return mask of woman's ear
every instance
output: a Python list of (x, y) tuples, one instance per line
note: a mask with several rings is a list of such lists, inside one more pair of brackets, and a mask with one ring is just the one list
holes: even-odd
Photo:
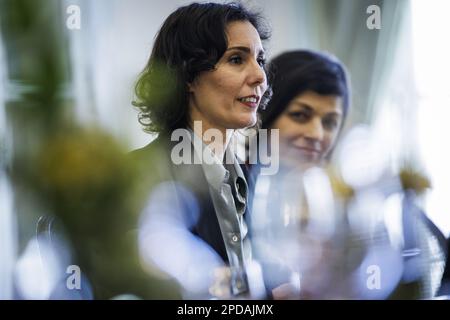
[(197, 88), (198, 79), (196, 76), (193, 80), (189, 81), (187, 81), (187, 86), (189, 94), (190, 93), (195, 93), (196, 88)]
[(187, 83), (188, 92), (191, 93), (193, 93), (194, 92), (193, 87), (193, 83)]

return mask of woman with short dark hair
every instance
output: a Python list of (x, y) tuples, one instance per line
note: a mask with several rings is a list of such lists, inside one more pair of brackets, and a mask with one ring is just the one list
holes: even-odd
[[(364, 223), (354, 226), (354, 203), (360, 202), (364, 208), (377, 208), (365, 194), (367, 190), (386, 197), (391, 191), (382, 189), (389, 179), (384, 176), (375, 184), (358, 188), (348, 186), (335, 174), (316, 168), (323, 165), (327, 166), (347, 117), (350, 105), (350, 86), (345, 68), (338, 59), (329, 54), (306, 50), (298, 50), (280, 54), (269, 63), (268, 71), (271, 77), (273, 96), (266, 109), (261, 111), (262, 129), (279, 131), (279, 141), (271, 141), (269, 148), (279, 152), (273, 152), (272, 157), (279, 156), (281, 168), (277, 175), (262, 180), (257, 187), (253, 218), (258, 229), (254, 231), (253, 242), (262, 251), (254, 250), (262, 262), (266, 275), (266, 285), (275, 298), (323, 298), (344, 297), (377, 299), (390, 297), (395, 298), (430, 298), (435, 294), (441, 271), (443, 253), (446, 247), (442, 234), (416, 203), (415, 176), (405, 171), (393, 180), (402, 180), (402, 189), (395, 191), (403, 194), (401, 216), (401, 227), (402, 247), (396, 247), (389, 230), (392, 225), (380, 223), (377, 228), (371, 227), (367, 212), (357, 212)], [(380, 257), (369, 261), (382, 270), (385, 282), (378, 292), (367, 285), (369, 279), (365, 270), (361, 268), (371, 255)], [(291, 284), (292, 264), (302, 275), (301, 289)], [(320, 232), (328, 231), (327, 218), (331, 221), (334, 232), (331, 237), (322, 237)], [(263, 220), (270, 221), (266, 227), (270, 232), (263, 232), (261, 226)], [(255, 166), (251, 181), (256, 181), (259, 166)], [(380, 207), (375, 211), (384, 213), (385, 207)], [(282, 253), (273, 255), (274, 247)], [(283, 252), (282, 246), (289, 248), (289, 252)], [(365, 271), (362, 275), (357, 273), (358, 268)], [(268, 249), (257, 244), (262, 242)], [(274, 143), (279, 143), (279, 148), (275, 148)], [(336, 198), (339, 205), (333, 205)], [(266, 211), (268, 216), (259, 214)], [(391, 220), (394, 212), (389, 212)], [(312, 231), (307, 231), (312, 224)], [(284, 259), (284, 265), (279, 262)]]
[(285, 164), (288, 162), (293, 165), (305, 162), (317, 163), (329, 158), (346, 119), (350, 105), (350, 87), (347, 74), (343, 65), (333, 56), (323, 53), (306, 50), (299, 50), (284, 53), (274, 58), (271, 62), (269, 68), (269, 73), (272, 77), (273, 96), (266, 109), (260, 111), (263, 129), (275, 128), (280, 130), (280, 161)]

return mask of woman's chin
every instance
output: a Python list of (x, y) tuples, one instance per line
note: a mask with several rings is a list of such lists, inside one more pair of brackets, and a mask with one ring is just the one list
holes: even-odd
[(309, 155), (301, 154), (297, 152), (293, 152), (289, 154), (283, 154), (285, 155), (280, 154), (280, 158), (281, 162), (290, 167), (296, 167), (301, 168), (305, 170), (312, 167), (319, 166), (320, 166), (322, 162), (320, 158), (317, 156), (313, 156)]
[(256, 117), (246, 117), (248, 118), (243, 118), (238, 121), (234, 124), (233, 129), (241, 129), (251, 127), (255, 125), (257, 121)]
[(252, 114), (252, 116), (248, 118), (246, 122), (247, 122), (245, 127), (250, 127), (254, 126), (257, 122), (257, 116), (256, 114)]

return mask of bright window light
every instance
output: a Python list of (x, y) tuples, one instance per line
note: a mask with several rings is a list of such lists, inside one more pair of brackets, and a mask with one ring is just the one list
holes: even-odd
[(434, 0), (430, 1), (411, 1), (412, 9), (414, 60), (414, 70), (418, 93), (418, 123), (417, 138), (419, 150), (424, 165), (433, 187), (426, 199), (426, 211), (429, 216), (448, 237), (450, 233), (450, 144), (448, 140), (450, 136), (450, 92), (449, 88), (450, 66), (450, 43), (448, 39), (448, 12), (450, 12), (450, 1), (442, 0)]

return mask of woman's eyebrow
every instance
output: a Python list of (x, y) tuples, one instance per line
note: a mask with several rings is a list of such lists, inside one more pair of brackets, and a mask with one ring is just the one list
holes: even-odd
[(295, 101), (293, 103), (294, 106), (300, 107), (304, 109), (307, 109), (307, 111), (313, 111), (313, 108), (309, 105), (303, 102)]
[(342, 113), (337, 111), (333, 111), (326, 114), (328, 115), (332, 115), (337, 117), (341, 117), (342, 115)]
[(247, 53), (251, 53), (249, 52), (251, 51), (249, 47), (241, 46), (235, 46), (233, 47), (228, 47), (226, 51), (236, 50), (243, 51)]
[[(305, 109), (310, 112), (314, 112), (315, 111), (313, 107), (308, 104), (303, 102), (296, 101), (292, 104), (295, 106), (300, 107), (304, 109)], [(326, 113), (327, 115), (342, 116), (342, 112), (339, 110), (334, 110)]]
[[(225, 50), (227, 51), (236, 50), (245, 52), (246, 53), (251, 53), (251, 49), (249, 47), (243, 46), (233, 46), (235, 47), (230, 47)], [(258, 55), (264, 55), (265, 53), (263, 49), (261, 49), (260, 51), (259, 49)]]

